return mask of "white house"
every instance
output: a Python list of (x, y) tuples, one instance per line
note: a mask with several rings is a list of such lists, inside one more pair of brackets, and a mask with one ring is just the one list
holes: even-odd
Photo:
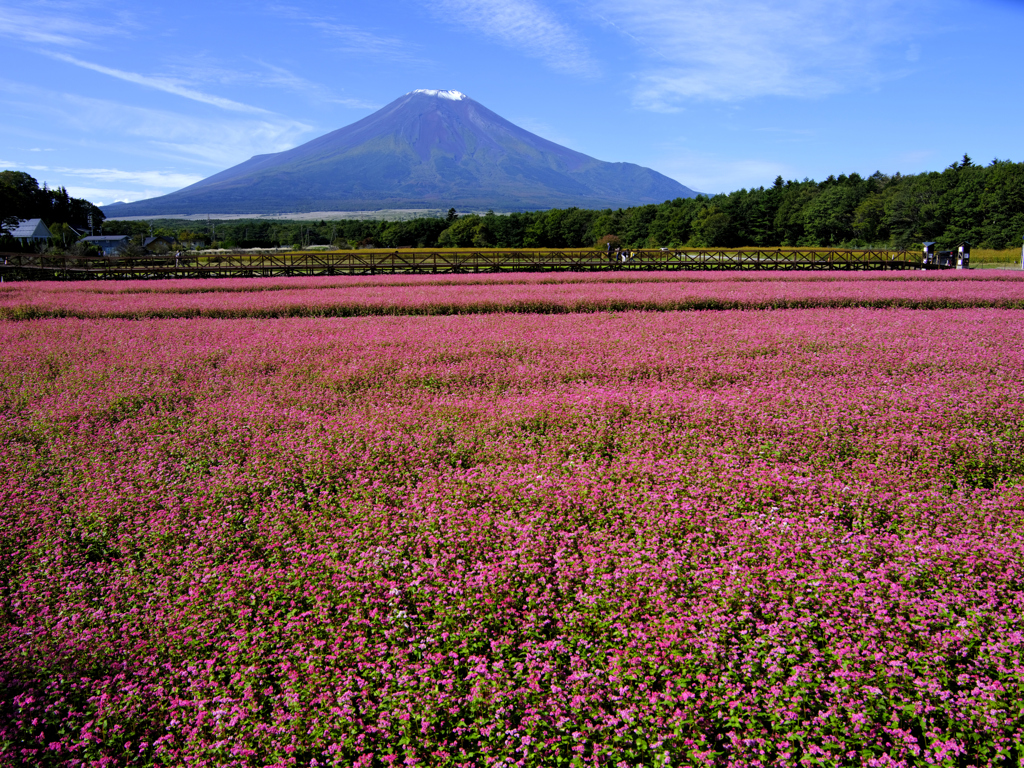
[(52, 236), (47, 227), (40, 218), (32, 219), (19, 220), (17, 224), (11, 233), (12, 237), (19, 240), (23, 244), (35, 242), (44, 242)]

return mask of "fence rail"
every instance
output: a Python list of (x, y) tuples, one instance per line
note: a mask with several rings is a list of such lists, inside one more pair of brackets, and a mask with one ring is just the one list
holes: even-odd
[(190, 253), (187, 257), (153, 256), (139, 258), (114, 256), (80, 259), (57, 255), (0, 253), (0, 277), (6, 280), (123, 280), (222, 277), (259, 277), (337, 275), (444, 274), (568, 271), (701, 270), (900, 270), (949, 268), (945, 265), (923, 264), (920, 252), (875, 250), (690, 249), (638, 250), (607, 253), (593, 250), (486, 249), (474, 250), (393, 249), (316, 252), (234, 253), (216, 254)]

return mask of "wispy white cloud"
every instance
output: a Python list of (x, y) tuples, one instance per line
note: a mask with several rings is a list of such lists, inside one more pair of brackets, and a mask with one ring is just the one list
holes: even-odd
[(579, 35), (561, 21), (549, 10), (533, 0), (428, 0), (428, 5), (441, 20), (453, 21), (464, 27), (493, 39), (530, 57), (540, 59), (553, 69), (575, 75), (595, 76), (600, 68), (587, 49), (579, 41)]
[(80, 185), (73, 183), (64, 185), (70, 196), (85, 199), (100, 207), (117, 202), (132, 202), (161, 196), (168, 193), (168, 189), (158, 188), (143, 188), (129, 189), (117, 187), (97, 187)]
[(222, 169), (243, 161), (254, 155), (282, 151), (295, 146), (314, 129), (306, 123), (281, 115), (243, 115), (235, 113), (216, 113), (212, 115), (190, 115), (169, 110), (141, 107), (108, 100), (46, 90), (0, 79), (0, 113), (20, 115), (25, 124), (45, 123), (53, 132), (43, 135), (27, 128), (19, 131), (16, 124), (12, 133), (20, 136), (27, 146), (29, 141), (62, 144), (67, 137), (74, 136), (73, 147), (79, 152), (88, 147), (91, 153), (115, 151), (140, 157), (150, 167), (158, 160), (184, 166), (195, 165)]
[(675, 111), (691, 99), (732, 101), (767, 96), (817, 97), (879, 82), (886, 76), (883, 56), (903, 62), (910, 30), (906, 20), (911, 4), (889, 0), (833, 0), (825, 4), (814, 0), (797, 0), (784, 3), (768, 0), (636, 0), (628, 4), (595, 0), (599, 16), (611, 27), (619, 29), (640, 43), (642, 53), (649, 52), (651, 65), (636, 72), (635, 102), (641, 107), (658, 111)]
[(69, 47), (79, 47), (87, 45), (94, 39), (120, 35), (123, 31), (119, 23), (98, 24), (83, 13), (74, 11), (67, 7), (55, 7), (37, 3), (29, 7), (16, 7), (12, 4), (0, 5), (0, 36), (35, 44)]
[(60, 109), (62, 119), (84, 133), (98, 133), (105, 136), (120, 135), (143, 140), (151, 147), (176, 156), (202, 161), (211, 166), (223, 168), (236, 164), (256, 154), (282, 151), (296, 145), (301, 138), (313, 129), (310, 125), (281, 116), (267, 115), (261, 118), (206, 118), (167, 111), (126, 105), (103, 100), (69, 94), (63, 96), (63, 105)]
[(224, 66), (219, 62), (208, 57), (191, 56), (169, 66), (168, 71), (176, 77), (187, 82), (214, 83), (221, 86), (253, 86), (279, 89), (303, 95), (315, 101), (340, 104), (356, 109), (376, 109), (382, 106), (361, 99), (339, 96), (329, 87), (302, 77), (286, 68), (255, 58), (245, 58), (252, 65), (242, 70)]
[(82, 136), (99, 135), (104, 142), (111, 136), (125, 137), (142, 169), (98, 168), (81, 168), (0, 160), (1, 167), (24, 170), (51, 184), (65, 186), (71, 194), (100, 204), (147, 199), (193, 184), (210, 174), (175, 170), (152, 170), (153, 165), (206, 166), (213, 172), (232, 166), (257, 154), (280, 151), (294, 146), (301, 135), (309, 131), (309, 127), (299, 123), (286, 123), (248, 119), (203, 120), (163, 111), (134, 107), (72, 95), (53, 98), (48, 115), (73, 128)]
[(70, 196), (87, 200), (100, 207), (116, 202), (132, 202), (162, 195), (159, 191), (151, 192), (147, 191), (143, 192), (106, 188), (75, 186), (65, 186)]
[(108, 67), (76, 58), (67, 54), (50, 52), (46, 54), (58, 60), (122, 80), (175, 95), (198, 102), (207, 104), (231, 111), (261, 114), (269, 114), (267, 110), (198, 91), (176, 79), (156, 76), (149, 76)]
[[(200, 53), (164, 68), (163, 75), (147, 75), (88, 61), (55, 49), (87, 46), (103, 37), (125, 36), (137, 30), (137, 25), (123, 13), (95, 3), (44, 2), (21, 8), (0, 4), (0, 36), (48, 46), (39, 52), (66, 63), (132, 83), (232, 111), (267, 114), (267, 110), (206, 92), (196, 85), (213, 83), (224, 86), (244, 85), (283, 89), (325, 102), (338, 104), (357, 109), (373, 109), (379, 106), (360, 99), (338, 95), (328, 87), (308, 80), (282, 67), (249, 57), (245, 59), (254, 65), (243, 69), (231, 69)], [(375, 53), (406, 51), (409, 46), (394, 38), (380, 37), (348, 26), (335, 24), (306, 14), (302, 19), (345, 42), (343, 47), (361, 51), (368, 48)], [(103, 13), (104, 23), (95, 23), (97, 13)], [(298, 16), (299, 12), (291, 8), (291, 16)]]
[(330, 102), (354, 109), (371, 110), (377, 110), (384, 105), (356, 98), (346, 98), (342, 97), (329, 99)]
[(313, 98), (333, 101), (337, 100), (330, 89), (321, 84), (306, 79), (283, 67), (260, 60), (256, 61), (260, 68), (257, 77), (263, 86), (272, 87), (303, 94)]
[[(115, 202), (129, 202), (163, 195), (201, 180), (201, 176), (160, 171), (123, 171), (115, 169), (75, 168), (20, 163), (13, 161), (0, 159), (0, 168), (14, 169), (30, 172), (42, 182), (47, 181), (52, 186), (64, 186), (72, 197), (86, 199), (100, 206)], [(93, 186), (97, 183), (104, 186)]]
[(67, 176), (79, 177), (95, 181), (110, 183), (115, 182), (137, 184), (167, 190), (179, 189), (202, 180), (202, 176), (191, 174), (161, 171), (124, 171), (116, 169), (90, 168), (77, 168), (30, 164), (4, 163), (9, 168), (16, 168), (34, 172), (56, 174), (62, 177)]
[(422, 62), (419, 56), (419, 46), (397, 37), (377, 34), (366, 29), (343, 23), (321, 13), (311, 14), (296, 6), (279, 4), (270, 6), (267, 10), (277, 16), (298, 23), (316, 30), (326, 37), (330, 38), (335, 51), (346, 53), (380, 56), (382, 61)]

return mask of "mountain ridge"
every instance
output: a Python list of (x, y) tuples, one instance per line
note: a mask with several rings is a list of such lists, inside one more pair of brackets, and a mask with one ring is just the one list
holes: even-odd
[(102, 208), (108, 216), (223, 213), (272, 213), (456, 207), (510, 211), (563, 207), (618, 208), (696, 196), (696, 192), (657, 172), (635, 164), (603, 162), (524, 130), (458, 91), (419, 90), (408, 93), (361, 120), (283, 152), (259, 155), (168, 195), (130, 203), (116, 203)]

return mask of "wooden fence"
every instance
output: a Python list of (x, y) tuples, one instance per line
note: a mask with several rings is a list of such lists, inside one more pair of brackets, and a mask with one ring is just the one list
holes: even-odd
[(421, 249), (272, 252), (239, 252), (216, 254), (193, 252), (180, 256), (119, 257), (115, 256), (78, 259), (60, 255), (0, 253), (0, 278), (7, 280), (124, 280), (219, 277), (254, 277), (348, 275), (497, 273), (509, 272), (676, 270), (883, 270), (937, 269), (948, 267), (923, 263), (919, 251), (808, 249), (691, 249), (687, 248), (607, 252), (593, 250), (515, 249), (444, 250)]

